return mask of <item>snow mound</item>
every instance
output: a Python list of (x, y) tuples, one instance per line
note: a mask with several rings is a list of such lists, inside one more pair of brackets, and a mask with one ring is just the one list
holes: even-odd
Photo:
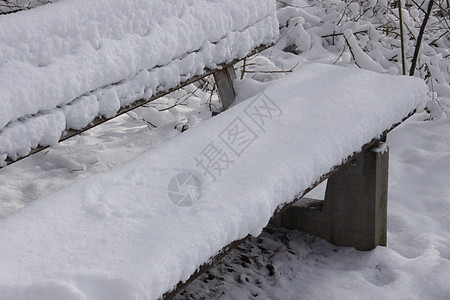
[[(274, 211), (317, 181), (321, 175), (329, 171), (372, 139), (400, 121), (424, 101), (427, 90), (424, 82), (417, 78), (385, 75), (363, 70), (316, 64), (304, 67), (288, 76), (265, 85), (264, 92), (241, 102), (224, 113), (149, 151), (111, 171), (80, 180), (61, 190), (30, 204), (23, 209), (0, 220), (0, 294), (12, 299), (22, 299), (32, 295), (73, 299), (97, 299), (126, 298), (155, 299), (174, 287), (180, 281), (185, 281), (202, 264), (226, 245), (249, 234), (258, 235), (267, 224)], [(244, 84), (236, 91), (240, 94)]]
[[(162, 1), (79, 0), (75, 1), (62, 1), (14, 14), (2, 16), (0, 22), (0, 102), (0, 157), (5, 154), (14, 159), (28, 153), (33, 147), (55, 144), (64, 129), (81, 129), (98, 117), (113, 117), (119, 109), (141, 98), (147, 98), (159, 92), (176, 86), (181, 82), (204, 72), (205, 68), (213, 69), (220, 65), (248, 55), (256, 46), (272, 43), (278, 34), (278, 22), (275, 9), (275, 3), (271, 0), (252, 0), (243, 2), (236, 0)], [(39, 117), (40, 121), (33, 121), (33, 129), (22, 126), (35, 117)]]

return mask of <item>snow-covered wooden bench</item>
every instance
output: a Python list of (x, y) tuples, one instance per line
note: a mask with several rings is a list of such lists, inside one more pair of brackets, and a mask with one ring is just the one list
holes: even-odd
[[(387, 169), (388, 151), (381, 145), (387, 133), (411, 113), (424, 97), (425, 86), (417, 79), (378, 75), (370, 72), (320, 65), (311, 65), (287, 77), (267, 85), (262, 92), (242, 102), (215, 118), (107, 173), (92, 176), (31, 204), (22, 210), (0, 221), (0, 295), (8, 299), (38, 298), (91, 299), (169, 298), (248, 236), (259, 234), (270, 220), (287, 227), (310, 231), (338, 245), (346, 245), (365, 250), (386, 244)], [(225, 108), (231, 105), (234, 91), (229, 87), (233, 76), (232, 63), (273, 42), (278, 30), (274, 2), (269, 0), (236, 1), (142, 1), (81, 0), (60, 2), (26, 12), (1, 17), (0, 50), (0, 166), (51, 145), (210, 74), (214, 74)], [(291, 204), (328, 177), (326, 200), (303, 208)], [(244, 83), (236, 86), (238, 95), (247, 94)]]
[[(291, 207), (277, 221), (287, 226), (311, 231), (339, 245), (347, 245), (362, 249), (369, 249), (386, 243), (386, 218), (388, 149), (379, 143), (390, 130), (411, 114), (426, 96), (426, 88), (421, 79), (377, 74), (369, 71), (317, 64), (304, 66), (297, 72), (266, 85), (261, 92), (230, 108), (225, 112), (111, 171), (81, 180), (32, 204), (0, 221), (0, 294), (9, 299), (21, 299), (31, 295), (42, 298), (87, 299), (155, 299), (164, 295), (168, 299), (185, 284), (249, 235), (257, 236), (270, 220), (323, 180), (329, 177), (329, 187), (323, 207), (314, 209)], [(246, 84), (236, 85), (238, 96), (246, 93)]]
[(15, 14), (0, 16), (0, 167), (74, 135), (209, 75), (214, 74), (224, 107), (229, 106), (234, 96), (228, 85), (235, 74), (232, 66), (235, 62), (272, 44), (278, 35), (278, 25), (274, 0), (183, 1), (143, 1), (79, 0), (75, 1), (63, 1)]

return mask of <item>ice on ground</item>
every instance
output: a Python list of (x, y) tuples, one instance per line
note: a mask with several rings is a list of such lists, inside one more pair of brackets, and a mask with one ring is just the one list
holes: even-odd
[[(190, 276), (200, 265), (226, 245), (249, 234), (258, 235), (265, 226), (275, 209), (309, 187), (321, 176), (372, 139), (401, 120), (424, 101), (426, 94), (426, 87), (421, 79), (377, 74), (369, 71), (314, 64), (268, 85), (264, 92), (240, 103), (226, 112), (143, 154), (131, 161), (109, 172), (89, 177), (33, 203), (0, 221), (0, 294), (7, 295), (9, 299), (19, 299), (31, 294), (44, 297), (50, 293), (66, 298), (108, 298), (120, 294), (155, 299)], [(194, 197), (195, 205), (188, 207), (177, 207), (168, 196), (169, 183), (175, 176), (186, 173), (195, 175), (201, 183), (201, 198)], [(216, 161), (207, 161), (213, 153)]]
[[(181, 82), (204, 72), (205, 68), (213, 69), (220, 65), (246, 56), (256, 47), (262, 44), (271, 44), (278, 35), (278, 21), (276, 15), (275, 3), (271, 0), (253, 0), (244, 2), (235, 0), (163, 1), (78, 0), (74, 1), (62, 1), (14, 14), (2, 16), (0, 20), (0, 120), (0, 154), (14, 158), (25, 154), (38, 143), (42, 145), (55, 144), (60, 135), (48, 134), (46, 140), (33, 134), (32, 130), (22, 124), (35, 117), (44, 118), (50, 115), (63, 112), (64, 116), (52, 130), (77, 129), (85, 127), (97, 116), (113, 117), (118, 110), (141, 98), (148, 98), (157, 93), (176, 86)], [(8, 132), (15, 131), (18, 126), (22, 128), (20, 137), (11, 138)], [(33, 130), (45, 132), (51, 129), (47, 126), (36, 128), (36, 123)]]

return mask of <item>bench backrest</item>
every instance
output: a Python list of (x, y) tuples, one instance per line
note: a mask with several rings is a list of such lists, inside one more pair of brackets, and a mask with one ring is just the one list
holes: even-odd
[(104, 0), (94, 1), (83, 0), (72, 2), (60, 2), (35, 9), (1, 17), (0, 48), (0, 166), (5, 164), (5, 158), (14, 159), (26, 155), (35, 147), (56, 144), (63, 133), (70, 129), (81, 130), (98, 118), (107, 119), (115, 116), (123, 109), (142, 99), (148, 100), (159, 93), (167, 91), (194, 77), (246, 56), (259, 46), (271, 44), (278, 34), (278, 23), (275, 10), (275, 4), (272, 0), (228, 1), (196, 1), (192, 3), (184, 0), (164, 1), (142, 1), (134, 0), (119, 2)]

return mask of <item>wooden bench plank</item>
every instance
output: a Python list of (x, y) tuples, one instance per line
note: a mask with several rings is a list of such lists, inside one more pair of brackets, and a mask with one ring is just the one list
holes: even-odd
[[(310, 219), (303, 220), (305, 211), (297, 212), (302, 208), (313, 213), (321, 212), (324, 200), (316, 200), (313, 207), (296, 207), (295, 204), (302, 200), (306, 195), (323, 182), (333, 177), (338, 172), (347, 166), (362, 154), (379, 145), (380, 140), (385, 141), (389, 132), (390, 132), (412, 116), (416, 112), (413, 111), (399, 123), (395, 124), (388, 130), (383, 133), (380, 139), (375, 139), (363, 146), (361, 152), (356, 153), (348, 157), (343, 164), (334, 167), (332, 171), (324, 175), (310, 187), (304, 191), (297, 197), (276, 211), (274, 213), (270, 221), (273, 224), (291, 229), (297, 229), (315, 234), (324, 238), (326, 238), (320, 230), (320, 223), (323, 220), (311, 220), (311, 217), (305, 216)], [(186, 288), (189, 284), (212, 267), (225, 256), (229, 254), (232, 250), (252, 236), (248, 235), (246, 238), (235, 241), (225, 247), (216, 255), (210, 258), (208, 262), (199, 267), (195, 273), (185, 282), (181, 282), (171, 291), (164, 294), (164, 299), (169, 300)], [(345, 246), (353, 246), (357, 248), (360, 240), (356, 239), (351, 245), (347, 244)], [(382, 236), (386, 237), (386, 228), (382, 228), (378, 233)], [(377, 245), (386, 245), (386, 240), (377, 241)], [(344, 196), (338, 193), (337, 195)], [(363, 250), (369, 250), (367, 248)]]

